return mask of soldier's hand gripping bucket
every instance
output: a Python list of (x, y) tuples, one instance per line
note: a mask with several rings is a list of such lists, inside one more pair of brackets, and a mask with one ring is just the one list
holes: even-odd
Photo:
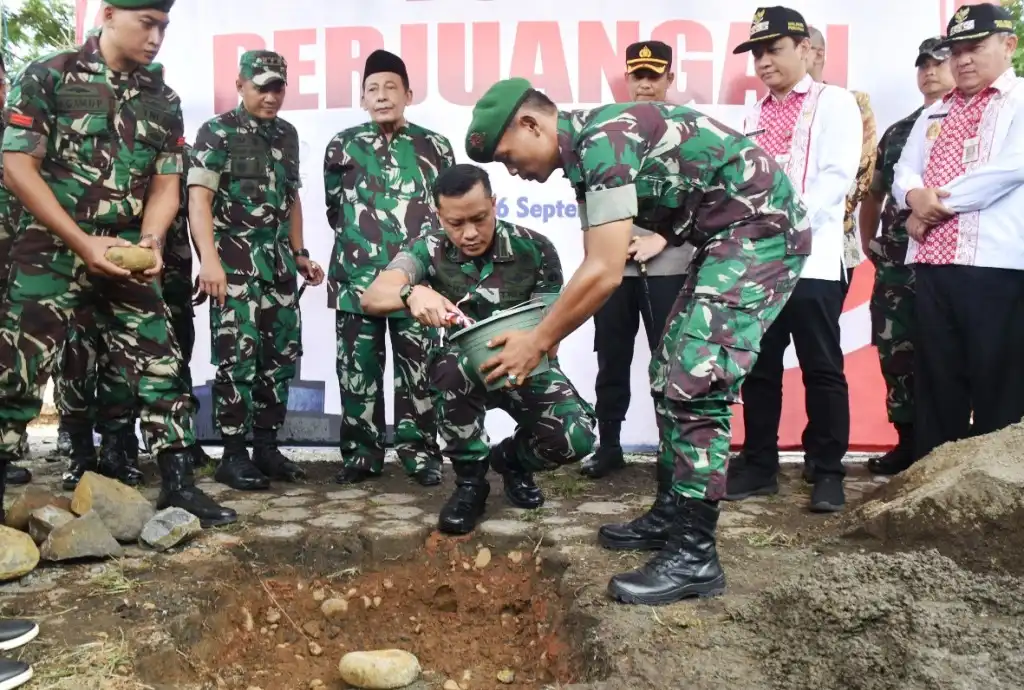
[[(501, 350), (486, 346), (491, 339), (508, 332), (520, 330), (529, 331), (536, 327), (542, 319), (546, 304), (541, 301), (532, 302), (498, 312), (489, 317), (459, 331), (450, 337), (450, 341), (466, 357), (469, 367), (483, 380), (485, 375), (480, 372), (481, 365)], [(550, 366), (546, 353), (538, 365), (526, 378), (548, 371)], [(497, 390), (506, 386), (507, 382), (505, 376), (485, 385), (488, 391)]]

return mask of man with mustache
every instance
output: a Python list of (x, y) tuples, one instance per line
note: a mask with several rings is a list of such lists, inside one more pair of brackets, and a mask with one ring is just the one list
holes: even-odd
[[(651, 353), (655, 352), (665, 326), (668, 314), (682, 288), (693, 249), (690, 245), (670, 246), (664, 237), (634, 224), (627, 265), (621, 284), (594, 316), (595, 343), (598, 365), (595, 387), (600, 447), (581, 467), (580, 473), (595, 480), (625, 467), (619, 433), (630, 404), (630, 366), (633, 357), (636, 334), (642, 319)], [(671, 47), (661, 41), (648, 41), (631, 44), (626, 50), (626, 78), (631, 100), (636, 102), (667, 101), (667, 92), (675, 77), (672, 67), (673, 52)], [(659, 475), (659, 483), (671, 482), (671, 477)]]
[(327, 145), (324, 160), (324, 178), (328, 221), (336, 233), (329, 278), (329, 306), (336, 310), (337, 366), (342, 408), (341, 454), (344, 466), (335, 479), (340, 484), (358, 483), (380, 475), (385, 457), (384, 373), (386, 358), (385, 335), (390, 332), (394, 363), (394, 449), (407, 474), (424, 487), (441, 482), (441, 458), (426, 366), (434, 335), (403, 309), (377, 317), (365, 313), (359, 300), (366, 289), (408, 241), (439, 228), (430, 190), (439, 173), (455, 163), (450, 143), (444, 136), (408, 121), (404, 111), (413, 98), (406, 67), (401, 57), (380, 49), (369, 54), (364, 67), (362, 104), (371, 121), (339, 132)]
[[(323, 281), (323, 272), (304, 247), (298, 132), (293, 125), (278, 116), (287, 92), (287, 62), (273, 51), (248, 51), (241, 56), (236, 84), (242, 102), (234, 109), (207, 121), (198, 131), (189, 161), (189, 224), (200, 257), (199, 290), (210, 297), (211, 354), (218, 367), (213, 388), (214, 415), (224, 442), (224, 453), (213, 478), (237, 490), (267, 489), (272, 479), (293, 483), (304, 478), (305, 472), (278, 449), (278, 433), (286, 418), (289, 389), (301, 351), (301, 316), (298, 299), (298, 274), (314, 287)], [(245, 438), (253, 430), (253, 456), (249, 456)]]

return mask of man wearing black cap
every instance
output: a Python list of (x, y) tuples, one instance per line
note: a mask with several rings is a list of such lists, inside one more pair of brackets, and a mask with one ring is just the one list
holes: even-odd
[[(630, 366), (633, 357), (636, 334), (642, 318), (651, 352), (655, 350), (665, 327), (667, 316), (684, 283), (693, 248), (689, 245), (669, 247), (666, 238), (634, 224), (630, 253), (631, 262), (627, 262), (622, 283), (594, 316), (595, 339), (598, 367), (595, 389), (601, 447), (581, 466), (581, 474), (594, 479), (600, 478), (625, 466), (619, 434), (630, 403)], [(626, 77), (631, 101), (666, 101), (668, 89), (674, 81), (671, 46), (659, 41), (632, 43), (626, 50)], [(671, 482), (671, 476), (661, 480)]]
[(863, 131), (861, 113), (853, 94), (843, 88), (816, 82), (807, 71), (810, 32), (804, 18), (792, 9), (779, 6), (757, 9), (750, 27), (750, 38), (733, 52), (752, 51), (757, 74), (770, 91), (747, 116), (743, 130), (780, 164), (807, 204), (813, 239), (812, 251), (789, 302), (761, 341), (760, 356), (743, 386), (745, 438), (743, 455), (729, 470), (727, 501), (777, 493), (779, 464), (778, 429), (781, 420), (784, 354), (792, 338), (803, 376), (808, 422), (802, 437), (806, 461), (815, 484), (809, 508), (825, 513), (841, 510), (845, 503), (843, 458), (848, 450), (850, 415), (839, 323), (845, 293), (844, 246), (844, 223), (847, 196), (854, 183), (861, 158)]
[[(886, 402), (889, 420), (898, 431), (898, 444), (885, 455), (870, 459), (867, 466), (873, 473), (891, 475), (906, 469), (914, 461), (914, 398), (915, 288), (913, 268), (905, 263), (908, 239), (905, 225), (909, 212), (900, 210), (892, 193), (894, 169), (915, 123), (924, 109), (946, 95), (955, 86), (949, 64), (950, 50), (940, 45), (942, 37), (933, 37), (921, 42), (915, 63), (918, 87), (925, 100), (925, 104), (887, 129), (877, 147), (877, 164), (871, 184), (861, 203), (859, 223), (863, 250), (875, 267), (875, 280), (870, 304), (872, 327), (872, 341), (878, 351), (880, 366), (887, 388)], [(881, 218), (881, 233), (875, 236)]]
[(441, 460), (434, 409), (430, 398), (427, 362), (432, 343), (430, 330), (416, 322), (406, 309), (383, 317), (366, 315), (359, 302), (363, 293), (409, 240), (440, 229), (430, 191), (439, 172), (455, 164), (451, 145), (444, 136), (406, 121), (405, 110), (412, 97), (406, 66), (399, 56), (379, 49), (368, 56), (364, 71), (362, 106), (370, 115), (370, 122), (339, 132), (327, 146), (324, 161), (325, 190), (328, 220), (335, 232), (335, 244), (329, 272), (329, 305), (336, 309), (337, 365), (342, 407), (341, 451), (344, 465), (336, 479), (341, 484), (358, 483), (380, 474), (385, 455), (384, 368), (386, 359), (385, 332), (390, 330), (394, 360), (394, 446), (406, 472), (425, 487), (441, 482)]
[(1024, 291), (1024, 173), (1024, 90), (1011, 65), (1018, 44), (1012, 16), (1003, 7), (987, 3), (962, 7), (950, 20), (944, 45), (949, 45), (956, 89), (924, 111), (915, 124), (895, 170), (893, 195), (901, 208), (909, 208), (907, 264), (915, 266), (917, 330), (915, 344), (916, 407), (915, 422), (915, 454), (921, 458), (942, 443), (994, 431), (1024, 418)]

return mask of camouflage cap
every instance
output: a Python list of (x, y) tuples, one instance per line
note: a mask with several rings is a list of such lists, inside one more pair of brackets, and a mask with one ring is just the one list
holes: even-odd
[(257, 87), (262, 87), (275, 81), (281, 81), (287, 84), (287, 63), (283, 56), (273, 51), (261, 50), (244, 52), (240, 60), (240, 75), (242, 79), (253, 82)]
[(528, 80), (521, 78), (511, 78), (496, 83), (482, 96), (474, 107), (465, 145), (468, 156), (477, 163), (492, 163), (495, 149), (519, 108), (533, 87)]
[(174, 4), (175, 0), (105, 0), (108, 5), (115, 8), (131, 10), (139, 10), (154, 9), (159, 11), (168, 12)]

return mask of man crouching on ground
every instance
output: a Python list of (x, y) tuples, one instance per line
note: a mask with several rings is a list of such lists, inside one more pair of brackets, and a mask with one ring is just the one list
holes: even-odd
[[(475, 165), (459, 164), (439, 174), (432, 192), (444, 232), (426, 234), (409, 243), (365, 291), (360, 306), (370, 315), (384, 315), (405, 308), (421, 323), (432, 328), (451, 327), (450, 314), (459, 312), (477, 321), (536, 297), (550, 304), (559, 295), (564, 281), (560, 261), (552, 242), (539, 233), (496, 219), (496, 202), (487, 172)], [(517, 507), (536, 510), (545, 501), (531, 474), (581, 460), (592, 452), (595, 439), (593, 410), (580, 396), (555, 361), (555, 350), (550, 351), (551, 369), (520, 382), (518, 386), (487, 391), (480, 376), (455, 349), (442, 349), (433, 359), (428, 371), (439, 402), (440, 433), (446, 444), (444, 452), (456, 472), (456, 490), (440, 513), (439, 530), (451, 534), (471, 533), (484, 510), (489, 491), (486, 475), (489, 465), (503, 474), (506, 497)], [(516, 433), (490, 449), (484, 423), (487, 410), (497, 408), (506, 411), (517, 423)]]

